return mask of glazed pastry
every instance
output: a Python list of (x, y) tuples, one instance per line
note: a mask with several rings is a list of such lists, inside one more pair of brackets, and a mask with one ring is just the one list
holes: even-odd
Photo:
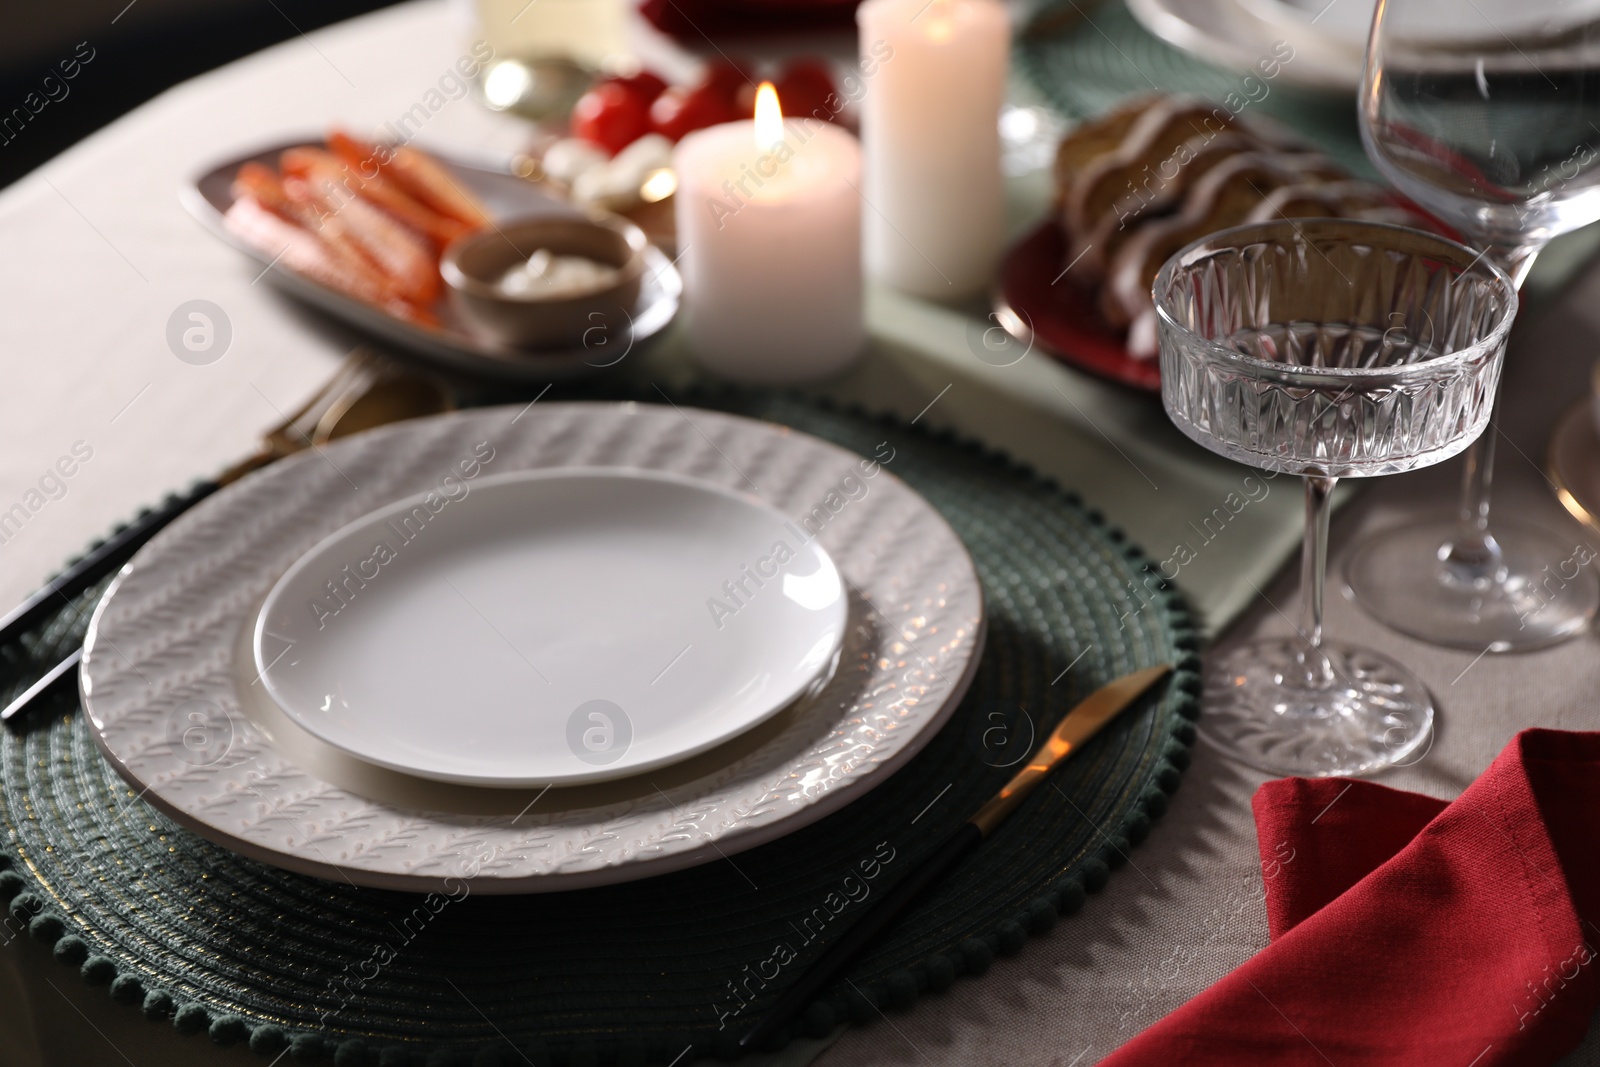
[(1179, 205), (1191, 187), (1212, 168), (1240, 153), (1255, 148), (1255, 142), (1245, 133), (1230, 130), (1214, 136), (1208, 134), (1192, 138), (1179, 147), (1173, 157), (1189, 161), (1166, 180), (1157, 172), (1157, 181), (1141, 186), (1119, 198), (1086, 228), (1070, 229), (1069, 260), (1078, 264), (1074, 275), (1083, 283), (1098, 283), (1104, 276), (1106, 266), (1125, 241), (1137, 232), (1142, 220), (1167, 215)]
[(1084, 232), (1125, 201), (1138, 202), (1140, 192), (1152, 193), (1156, 185), (1180, 175), (1179, 148), (1192, 139), (1223, 134), (1231, 123), (1222, 123), (1201, 105), (1179, 98), (1155, 102), (1136, 118), (1117, 147), (1081, 164), (1070, 184), (1062, 188), (1062, 212), (1064, 224), (1070, 232)]
[(1427, 224), (1418, 215), (1398, 206), (1385, 191), (1365, 181), (1351, 180), (1321, 184), (1288, 186), (1273, 190), (1243, 221), (1247, 223), (1264, 222), (1279, 218), (1315, 218), (1338, 217), (1357, 218), (1368, 221), (1384, 221), (1413, 227)]
[(1109, 324), (1128, 329), (1128, 351), (1137, 358), (1153, 358), (1157, 350), (1150, 285), (1166, 258), (1190, 242), (1230, 226), (1279, 218), (1346, 217), (1426, 226), (1428, 221), (1405, 209), (1383, 188), (1354, 178), (1300, 140), (1286, 127), (1256, 115), (1245, 117), (1193, 97), (1142, 97), (1073, 130), (1060, 144), (1054, 168), (1057, 190), (1056, 216), (1067, 237), (1064, 267), (1072, 265), (1072, 281), (1096, 291), (1098, 307)]
[(1127, 327), (1151, 306), (1150, 287), (1161, 267), (1170, 256), (1193, 241), (1220, 230), (1243, 223), (1271, 192), (1286, 187), (1330, 183), (1344, 177), (1327, 159), (1308, 153), (1290, 155), (1247, 151), (1212, 167), (1190, 190), (1179, 213), (1148, 222), (1123, 244), (1108, 266), (1107, 279), (1101, 291), (1100, 309), (1110, 323)]
[(1116, 151), (1125, 138), (1129, 128), (1157, 98), (1143, 97), (1122, 106), (1100, 118), (1080, 124), (1067, 135), (1058, 147), (1054, 165), (1054, 175), (1058, 196), (1063, 194), (1086, 165), (1104, 154)]

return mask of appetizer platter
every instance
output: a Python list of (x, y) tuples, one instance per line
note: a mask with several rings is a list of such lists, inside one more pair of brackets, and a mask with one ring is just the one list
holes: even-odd
[[(515, 343), (476, 320), (440, 276), (441, 258), (472, 239), (503, 240), (507, 227), (539, 220), (589, 220), (610, 225), (592, 211), (551, 196), (506, 166), (482, 165), (402, 146), (368, 144), (335, 129), (325, 140), (303, 139), (266, 148), (210, 166), (184, 190), (184, 205), (209, 229), (259, 263), (265, 276), (284, 290), (340, 320), (441, 368), (505, 380), (549, 380), (590, 374), (614, 365), (658, 336), (678, 312), (683, 282), (667, 256), (640, 237), (630, 244), (637, 255), (638, 295), (589, 314), (588, 326), (555, 345), (531, 347)], [(524, 291), (519, 298), (527, 302), (547, 294)], [(529, 247), (520, 258), (529, 260), (542, 249)], [(552, 287), (551, 298), (569, 295)]]

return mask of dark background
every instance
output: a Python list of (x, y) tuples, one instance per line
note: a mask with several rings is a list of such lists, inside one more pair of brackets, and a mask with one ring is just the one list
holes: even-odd
[(9, 115), (31, 91), (42, 94), (41, 83), (47, 75), (58, 74), (57, 62), (71, 58), (79, 42), (87, 41), (96, 55), (68, 85), (66, 98), (50, 103), (11, 140), (0, 145), (0, 188), (10, 183), (100, 127), (178, 82), (280, 41), (388, 4), (394, 0), (135, 0), (130, 7), (127, 0), (8, 0), (0, 5), (0, 115)]

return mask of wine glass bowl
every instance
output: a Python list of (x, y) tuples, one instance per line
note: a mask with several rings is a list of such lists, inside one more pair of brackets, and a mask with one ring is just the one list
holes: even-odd
[(1600, 14), (1600, 4), (1585, 0), (1387, 0), (1375, 14), (1361, 99), (1361, 129), (1368, 156), (1380, 172), (1409, 197), (1469, 237), (1468, 243), (1514, 253), (1600, 218)]
[(1330, 221), (1273, 223), (1227, 231), (1192, 245), (1169, 261), (1155, 284), (1162, 352), (1163, 395), (1169, 415), (1185, 435), (1239, 462), (1283, 473), (1340, 477), (1385, 475), (1437, 463), (1463, 450), (1487, 425), (1505, 337), (1516, 301), (1490, 269), (1468, 269), (1457, 244), (1403, 227)]
[[(1551, 238), (1600, 219), (1600, 0), (1379, 0), (1372, 25), (1359, 107), (1363, 143), (1373, 164), (1407, 196), (1461, 233), (1520, 285), (1541, 250)], [(1572, 544), (1539, 527), (1489, 520), (1495, 435), (1489, 432), (1468, 453), (1457, 515), (1374, 535), (1349, 555), (1344, 573), (1348, 592), (1367, 612), (1391, 627), (1420, 639), (1477, 653), (1530, 650), (1560, 642), (1584, 630), (1600, 605), (1600, 578), (1588, 567), (1570, 573)]]
[(1307, 487), (1307, 538), (1302, 577), (1304, 609), (1298, 637), (1243, 646), (1208, 665), (1204, 737), (1238, 759), (1278, 774), (1325, 775), (1366, 773), (1407, 759), (1427, 740), (1434, 712), (1426, 688), (1401, 666), (1378, 653), (1321, 640), (1328, 502), (1337, 479), (1391, 474), (1439, 462), (1464, 450), (1487, 426), (1507, 336), (1519, 302), (1512, 279), (1484, 257), (1440, 236), (1390, 225), (1331, 219), (1275, 222), (1228, 229), (1190, 245), (1167, 262), (1155, 281), (1164, 408), (1181, 431), (1213, 452), (1259, 468), (1304, 476)]

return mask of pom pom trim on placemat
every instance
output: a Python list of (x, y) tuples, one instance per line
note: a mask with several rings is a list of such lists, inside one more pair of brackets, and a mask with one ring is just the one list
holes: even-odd
[[(1180, 654), (1168, 696), (1175, 714), (1148, 786), (1132, 804), (1120, 827), (1075, 871), (1054, 882), (1015, 913), (996, 922), (987, 932), (926, 956), (847, 993), (836, 993), (812, 1003), (785, 1039), (825, 1036), (841, 1023), (867, 1024), (888, 1008), (904, 1009), (928, 992), (943, 992), (962, 976), (979, 977), (989, 970), (995, 957), (1016, 954), (1028, 938), (1049, 932), (1061, 916), (1071, 916), (1083, 907), (1089, 894), (1099, 893), (1165, 810), (1189, 761), (1199, 709), (1199, 639), (1185, 601), (1142, 552), (1078, 497), (1006, 454), (954, 433), (909, 427), (896, 418), (805, 398), (807, 405), (920, 436), (1002, 466), (1065, 503), (1108, 537), (1139, 572), (1158, 576), (1147, 588), (1159, 595), (1174, 647)], [(0, 901), (33, 938), (52, 946), (56, 961), (77, 968), (86, 983), (107, 987), (109, 996), (189, 1036), (204, 1031), (219, 1045), (243, 1043), (259, 1054), (347, 1064), (493, 1061), (492, 1047), (440, 1045), (427, 1056), (417, 1044), (397, 1045), (368, 1038), (289, 1029), (272, 1020), (247, 1018), (178, 997), (150, 983), (149, 976), (121, 972), (111, 956), (90, 953), (91, 929), (74, 930), (73, 919), (52, 909), (23, 873), (28, 867), (9, 851), (0, 849)], [(536, 1041), (522, 1052), (536, 1064), (629, 1063), (670, 1060), (684, 1050), (638, 1036), (549, 1047)], [(683, 1064), (701, 1056), (737, 1057), (736, 1031), (721, 1040), (693, 1046)], [(735, 390), (703, 391), (687, 401), (712, 407), (749, 394)], [(91, 603), (102, 591), (97, 588), (85, 595)]]

